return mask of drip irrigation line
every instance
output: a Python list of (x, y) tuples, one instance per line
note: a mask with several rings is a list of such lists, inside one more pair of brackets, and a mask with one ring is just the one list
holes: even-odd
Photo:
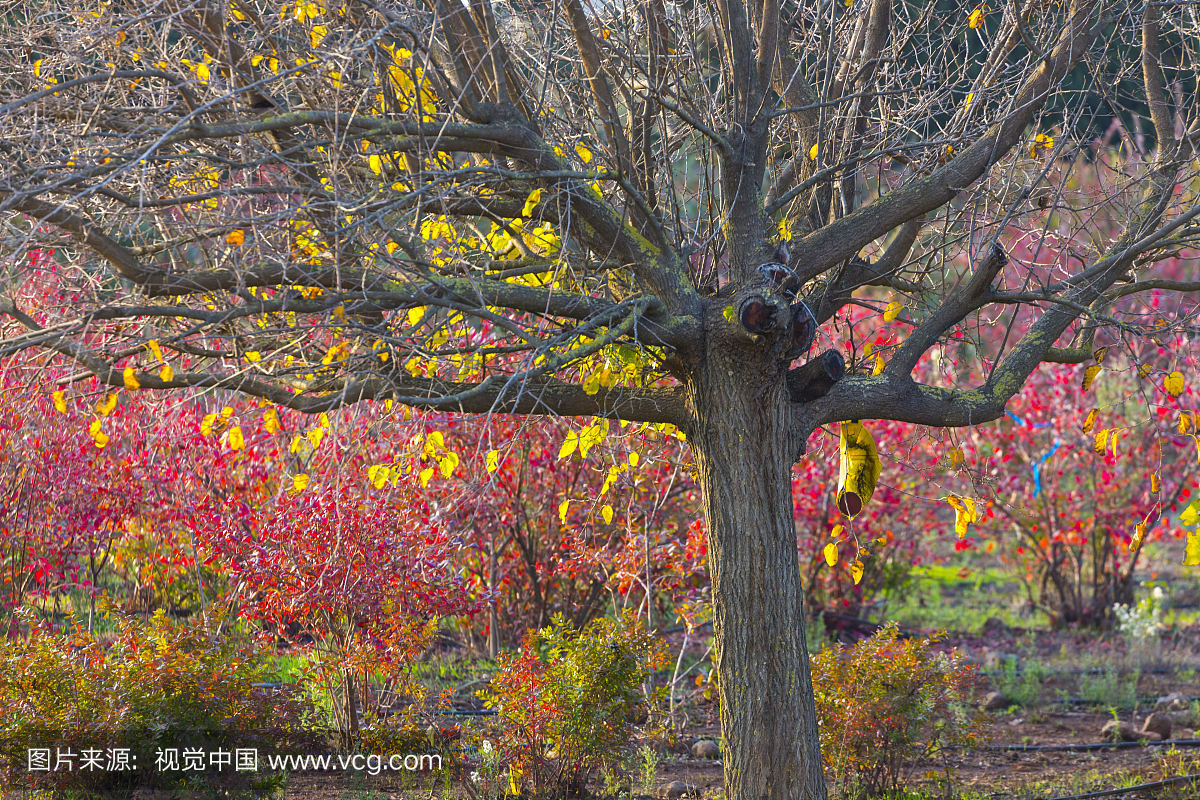
[[(1106, 674), (1111, 670), (1098, 668), (1091, 668), (1087, 669), (1072, 669), (1041, 672), (1044, 677), (1050, 677), (1058, 675), (1077, 675)], [(1154, 674), (1158, 675), (1173, 674), (1182, 670), (1170, 668), (1146, 668), (1137, 670), (1142, 674)], [(1004, 672), (1003, 668), (990, 668), (984, 671), (990, 674)], [(1012, 672), (1016, 675), (1025, 675), (1026, 669), (1019, 668)]]
[(961, 749), (1020, 752), (1079, 751), (1157, 746), (1166, 747), (1200, 747), (1200, 739), (1184, 739), (1180, 740), (1168, 740), (1157, 742), (1146, 742), (1142, 741), (1124, 742), (1086, 743), (1061, 745), (987, 745)]
[(1104, 790), (1075, 795), (1057, 796), (1046, 800), (1087, 800), (1091, 798), (1096, 798), (1154, 789), (1188, 781), (1200, 781), (1200, 774), (1193, 774), (1185, 776), (1177, 777), (1149, 783), (1136, 785), (1131, 787)]
[[(1104, 700), (1083, 698), (1079, 697), (1071, 697), (1067, 698), (1059, 698), (1049, 702), (1054, 703), (1076, 705), (1112, 705), (1112, 703)], [(1156, 704), (1161, 697), (1144, 697), (1135, 699), (1135, 704), (1139, 705)], [(1178, 699), (1188, 702), (1200, 700), (1200, 696), (1182, 696)]]

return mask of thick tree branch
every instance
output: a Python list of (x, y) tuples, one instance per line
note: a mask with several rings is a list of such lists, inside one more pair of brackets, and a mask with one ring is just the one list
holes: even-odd
[(863, 246), (910, 219), (938, 208), (953, 199), (958, 192), (971, 185), (1019, 141), (1025, 128), (1049, 95), (1050, 89), (1059, 83), (1090, 46), (1099, 31), (1092, 21), (1098, 0), (1078, 0), (1056, 46), (1048, 58), (1036, 67), (1012, 100), (1010, 113), (959, 154), (927, 176), (886, 194), (874, 202), (794, 243), (794, 257), (801, 266), (799, 274), (803, 281), (820, 274), (838, 262), (855, 255)]
[(1007, 263), (1007, 256), (998, 243), (993, 242), (979, 258), (967, 282), (950, 293), (938, 308), (905, 339), (888, 366), (888, 372), (894, 370), (897, 375), (909, 374), (922, 356), (941, 336), (986, 302), (991, 286)]

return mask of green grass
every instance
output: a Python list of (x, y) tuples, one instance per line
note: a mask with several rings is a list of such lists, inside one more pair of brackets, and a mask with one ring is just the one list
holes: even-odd
[(1081, 675), (1079, 682), (1079, 697), (1106, 707), (1110, 706), (1120, 709), (1129, 709), (1135, 707), (1137, 700), (1137, 687), (1140, 677), (1140, 671), (1135, 669), (1126, 676), (1109, 664), (1100, 675)]
[(1030, 660), (1026, 662), (1024, 669), (1019, 671), (1014, 660), (1006, 660), (1001, 669), (988, 673), (998, 690), (1012, 702), (1025, 708), (1033, 708), (1041, 699), (1043, 681), (1048, 673), (1040, 662)]
[(989, 618), (997, 618), (1009, 626), (1026, 628), (1046, 624), (1043, 615), (1022, 616), (1022, 604), (1013, 605), (1012, 597), (1024, 598), (1023, 586), (996, 568), (970, 570), (964, 577), (960, 567), (933, 565), (914, 569), (911, 581), (888, 594), (886, 611), (888, 618), (897, 620), (902, 627), (918, 629), (944, 629), (967, 633), (977, 632)]

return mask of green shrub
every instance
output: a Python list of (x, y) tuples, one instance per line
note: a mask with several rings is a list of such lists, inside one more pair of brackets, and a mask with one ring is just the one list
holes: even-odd
[[(641, 685), (665, 657), (658, 642), (632, 616), (620, 622), (599, 618), (579, 632), (558, 616), (552, 626), (527, 636), (520, 653), (500, 655), (499, 670), (487, 689), (479, 693), (488, 707), (497, 709), (496, 726), (492, 733), (499, 756), (496, 765), (507, 765), (509, 789), (540, 797), (582, 791), (590, 775), (602, 768), (614, 770), (627, 760), (633, 747), (634, 722), (649, 711)], [(657, 702), (657, 694), (652, 694), (648, 701)]]
[(968, 701), (978, 682), (974, 669), (959, 658), (933, 651), (930, 638), (901, 639), (895, 623), (890, 623), (872, 637), (850, 647), (832, 646), (812, 657), (812, 672), (823, 756), (832, 775), (848, 796), (883, 796), (901, 793), (915, 762), (938, 755), (947, 746), (973, 744), (979, 736), (980, 724)]
[[(294, 752), (316, 743), (304, 727), (309, 717), (296, 699), (278, 694), (271, 696), (253, 686), (265, 673), (256, 656), (226, 641), (211, 641), (197, 624), (175, 624), (160, 611), (146, 623), (118, 615), (116, 640), (106, 648), (81, 629), (61, 633), (33, 625), (26, 637), (0, 640), (0, 709), (0, 769), (8, 786), (21, 789), (102, 790), (125, 786), (166, 786), (202, 778), (207, 782), (254, 784), (265, 777), (265, 752)], [(234, 765), (213, 764), (211, 753), (254, 747), (261, 757), (257, 772), (237, 771)], [(30, 749), (49, 751), (50, 771), (29, 770)], [(204, 752), (204, 771), (183, 770), (183, 750)], [(126, 752), (135, 770), (110, 768), (110, 758)], [(86, 751), (103, 753), (104, 768), (86, 764)], [(179, 768), (158, 761), (174, 750)]]

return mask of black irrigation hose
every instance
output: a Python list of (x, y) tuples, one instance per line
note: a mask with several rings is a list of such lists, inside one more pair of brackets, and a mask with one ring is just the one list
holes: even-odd
[[(1122, 748), (1144, 747), (1148, 744), (1143, 741), (1126, 742), (1085, 743), (1062, 745), (992, 745), (976, 746), (969, 749), (999, 751), (1031, 752), (1040, 751), (1079, 751)], [(1152, 746), (1200, 747), (1200, 739), (1187, 739), (1183, 740), (1169, 740), (1147, 743)]]
[(1194, 782), (1200, 780), (1200, 773), (1172, 778), (1150, 783), (1136, 785), (1131, 787), (1097, 791), (1083, 794), (1050, 797), (1046, 800), (1086, 800), (1090, 798), (1096, 798), (1154, 789), (1187, 781)]
[[(1088, 669), (1076, 669), (1049, 671), (1042, 673), (1043, 676), (1048, 677), (1059, 675), (1105, 674), (1110, 670), (1098, 668), (1090, 668)], [(1181, 670), (1173, 668), (1147, 668), (1138, 670), (1142, 674), (1174, 674)], [(997, 669), (989, 669), (985, 671), (988, 674), (993, 674), (1005, 671), (1001, 668)], [(1024, 675), (1025, 671), (1022, 667), (1012, 671), (1016, 675)]]
[[(1112, 705), (1112, 703), (1102, 700), (1074, 697), (1060, 698), (1048, 701), (1048, 704), (1087, 705), (1101, 705), (1103, 706)], [(1160, 697), (1143, 697), (1135, 699), (1136, 705), (1151, 705), (1157, 703)], [(1200, 701), (1200, 696), (1181, 696), (1179, 699), (1185, 702)]]

